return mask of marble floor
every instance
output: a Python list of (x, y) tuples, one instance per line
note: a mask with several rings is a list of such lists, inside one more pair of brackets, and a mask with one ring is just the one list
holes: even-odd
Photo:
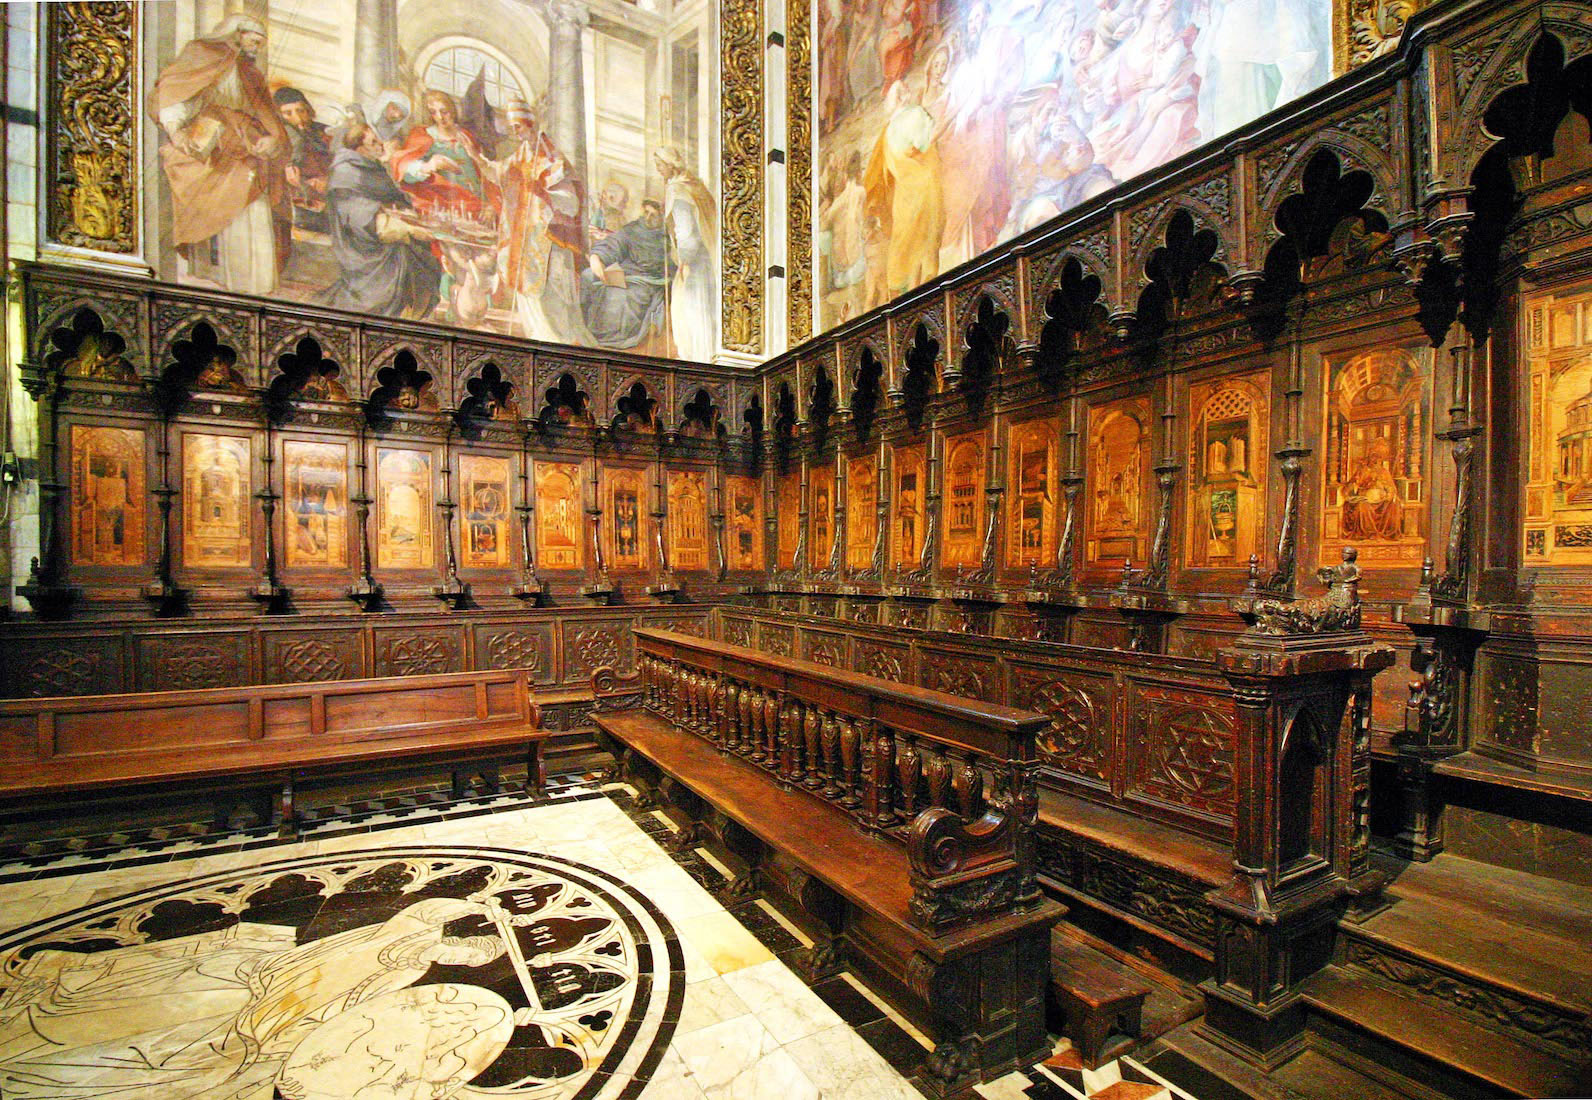
[[(665, 820), (635, 807), (624, 789), (601, 791), (569, 779), (553, 800), (534, 802), (512, 792), (442, 809), (380, 813), (318, 825), (291, 844), (260, 835), (137, 845), (120, 853), (54, 854), (0, 864), (0, 1096), (326, 1100), (348, 1097), (732, 1100), (913, 1100), (928, 1040), (848, 974), (809, 988), (783, 960), (808, 942), (766, 902), (733, 899), (725, 870), (704, 850), (667, 850)], [(987, 1100), (1099, 1097), (1109, 1100), (1191, 1100), (1128, 1059), (1083, 1072), (1063, 1040), (1050, 1062), (979, 1088)]]

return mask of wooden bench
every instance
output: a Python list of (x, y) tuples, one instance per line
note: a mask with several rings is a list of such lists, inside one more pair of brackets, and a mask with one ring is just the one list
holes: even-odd
[(622, 682), (607, 668), (594, 673), (595, 721), (627, 780), (651, 797), (662, 797), (699, 839), (718, 843), (749, 871), (742, 880), (786, 903), (815, 934), (815, 944), (796, 961), (815, 980), (849, 965), (889, 992), (936, 1042), (920, 1083), (938, 1095), (953, 1095), (1049, 1054), (1044, 1011), (1050, 928), (1065, 912), (1037, 889), (1032, 855), (1034, 736), (1047, 722), (1040, 716), (669, 632), (637, 629), (638, 676)]
[(531, 787), (540, 791), (545, 783), (543, 749), (546, 738), (523, 669), (330, 682), (114, 695), (0, 701), (0, 807), (18, 808), (64, 797), (125, 797), (163, 787), (204, 783), (210, 790), (269, 787), (275, 794), (272, 817), (286, 836), (296, 828), (295, 788), (304, 778), (368, 773), (373, 770), (444, 768), (452, 771), (455, 793), (461, 793), (470, 769), (523, 758)]

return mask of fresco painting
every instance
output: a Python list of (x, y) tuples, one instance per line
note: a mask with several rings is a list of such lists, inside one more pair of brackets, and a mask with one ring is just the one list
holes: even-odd
[(250, 441), (244, 437), (203, 433), (184, 433), (182, 445), (183, 482), (182, 489), (182, 559), (187, 568), (237, 568), (251, 565)]
[(1425, 439), (1429, 431), (1432, 355), (1429, 347), (1388, 347), (1328, 360), (1324, 373), (1326, 417), (1323, 469), (1321, 561), (1336, 560), (1344, 547), (1356, 547), (1361, 567), (1402, 567), (1418, 569), (1428, 552), (1428, 504)]
[(364, 0), (331, 8), (177, 0), (148, 7), (145, 170), (158, 274), (195, 285), (546, 340), (708, 360), (718, 351), (719, 282), (717, 180), (711, 146), (717, 73), (709, 9), (660, 3), (524, 6), (506, 2)]
[(132, 566), (142, 564), (145, 552), (145, 435), (137, 429), (72, 425), (71, 437), (71, 490), (72, 512), (71, 551), (73, 564), (99, 566)]
[(1330, 0), (921, 0), (816, 0), (816, 222), (820, 329), (841, 323), (1024, 231), (1211, 140), (1324, 83), (1331, 76)]
[(1250, 555), (1259, 553), (1264, 519), (1266, 475), (1271, 462), (1268, 439), (1269, 376), (1263, 372), (1249, 376), (1196, 384), (1190, 390), (1192, 434), (1189, 459), (1188, 506), (1188, 561), (1191, 566), (1210, 568), (1247, 568)]

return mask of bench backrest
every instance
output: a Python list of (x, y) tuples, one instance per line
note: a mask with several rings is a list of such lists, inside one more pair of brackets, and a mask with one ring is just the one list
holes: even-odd
[(755, 609), (719, 608), (719, 635), (727, 642), (791, 653), (824, 664), (1041, 713), (1049, 719), (1036, 740), (1039, 786), (1063, 791), (1226, 844), (1232, 843), (1236, 802), (1236, 712), (1232, 687), (1211, 660), (1056, 643), (1017, 643), (1005, 638), (957, 637), (939, 633)]
[(359, 680), (96, 696), (0, 701), (0, 770), (14, 773), (34, 764), (80, 761), (89, 779), (97, 766), (124, 763), (143, 754), (189, 752), (198, 760), (219, 752), (246, 762), (249, 750), (301, 746), (307, 754), (378, 739), (411, 739), (472, 730), (536, 726), (537, 716), (524, 669)]

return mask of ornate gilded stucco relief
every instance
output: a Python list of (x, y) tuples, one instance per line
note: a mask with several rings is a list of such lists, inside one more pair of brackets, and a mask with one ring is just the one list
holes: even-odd
[(721, 66), (723, 230), (722, 339), (725, 349), (755, 356), (763, 351), (762, 311), (764, 294), (763, 249), (764, 157), (764, 65), (761, 0), (725, 0), (721, 8), (720, 47)]
[(50, 238), (65, 245), (119, 253), (137, 251), (135, 74), (137, 70), (137, 5), (123, 0), (46, 4), (49, 66), (47, 100), (49, 120), (47, 231)]
[(787, 101), (787, 263), (788, 337), (792, 347), (813, 336), (812, 267), (813, 228), (811, 199), (813, 164), (812, 133), (812, 54), (811, 7), (808, 0), (794, 0), (788, 13)]
[(1333, 13), (1333, 72), (1340, 74), (1379, 57), (1397, 47), (1405, 24), (1414, 14), (1430, 5), (1431, 0), (1336, 0)]

